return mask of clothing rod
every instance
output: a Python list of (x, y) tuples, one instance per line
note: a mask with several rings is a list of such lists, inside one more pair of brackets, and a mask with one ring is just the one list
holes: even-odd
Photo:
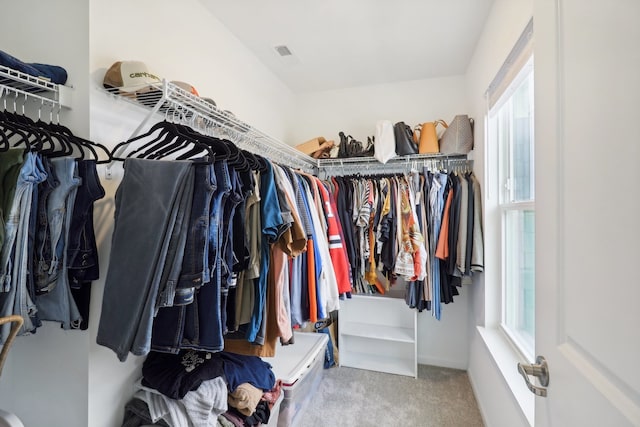
[[(323, 179), (330, 176), (360, 175), (378, 175), (404, 173), (414, 170), (422, 171), (425, 167), (436, 170), (470, 169), (473, 167), (473, 161), (467, 159), (465, 155), (455, 156), (448, 156), (444, 155), (436, 156), (419, 155), (415, 156), (407, 156), (407, 158), (395, 158), (385, 164), (374, 161), (363, 162), (353, 161), (353, 159), (332, 159), (329, 162), (325, 159), (319, 169), (320, 177)], [(340, 160), (350, 160), (345, 163)]]

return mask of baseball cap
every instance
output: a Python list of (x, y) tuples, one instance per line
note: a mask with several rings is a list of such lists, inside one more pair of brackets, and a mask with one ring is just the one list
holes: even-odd
[(181, 81), (171, 81), (170, 83), (187, 92), (192, 94), (196, 96), (199, 96), (199, 94), (195, 87), (188, 83)]
[(212, 98), (208, 97), (201, 97), (202, 100), (210, 104), (214, 107), (217, 107), (217, 105), (215, 101)]
[(122, 93), (136, 93), (147, 92), (155, 88), (152, 85), (161, 83), (161, 79), (156, 75), (151, 73), (144, 62), (138, 61), (117, 61), (106, 71), (102, 85), (106, 88), (112, 88), (117, 89)]

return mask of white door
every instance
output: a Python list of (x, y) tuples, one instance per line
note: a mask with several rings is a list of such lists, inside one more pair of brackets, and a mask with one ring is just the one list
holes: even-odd
[(640, 0), (534, 0), (536, 131), (536, 353), (547, 358), (550, 375), (547, 397), (536, 397), (536, 426), (600, 426), (605, 427), (640, 426)]

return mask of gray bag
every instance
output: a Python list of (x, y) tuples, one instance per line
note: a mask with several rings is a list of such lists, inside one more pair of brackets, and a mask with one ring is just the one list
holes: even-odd
[(440, 151), (443, 154), (466, 154), (473, 149), (473, 127), (474, 121), (466, 115), (456, 115), (448, 126), (445, 125), (446, 128), (439, 141)]

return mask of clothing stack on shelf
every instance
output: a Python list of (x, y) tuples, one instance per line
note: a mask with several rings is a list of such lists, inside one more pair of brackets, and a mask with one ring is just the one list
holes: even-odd
[(275, 356), (276, 342), (291, 343), (292, 329), (305, 322), (326, 318), (339, 307), (339, 296), (351, 291), (347, 256), (341, 241), (342, 230), (334, 215), (335, 208), (325, 186), (315, 177), (242, 149), (229, 140), (202, 134), (185, 125), (161, 121), (145, 133), (115, 146), (112, 158), (124, 160), (124, 176), (116, 194), (115, 225), (97, 339), (98, 343), (113, 349), (122, 361), (129, 354), (144, 355), (152, 351), (175, 353), (187, 349), (213, 352), (226, 350), (241, 354)]
[(122, 427), (137, 427), (143, 425), (194, 426), (216, 425), (249, 426), (267, 424), (274, 405), (281, 393), (281, 384), (277, 382), (269, 364), (254, 356), (243, 356), (223, 351), (214, 353), (185, 350), (178, 354), (150, 353), (143, 363), (141, 380), (136, 383), (134, 396), (126, 405)]
[[(109, 151), (103, 147), (75, 136), (64, 126), (39, 120), (35, 122), (25, 115), (16, 113), (15, 98), (36, 96), (10, 86), (0, 85), (4, 95), (4, 110), (0, 112), (0, 173), (2, 180), (0, 191), (0, 316), (15, 314), (23, 317), (24, 323), (19, 334), (34, 333), (43, 321), (59, 322), (64, 329), (80, 328), (87, 329), (88, 325), (91, 282), (99, 278), (98, 256), (93, 223), (93, 204), (105, 195), (96, 172), (96, 163), (108, 160)], [(8, 97), (14, 96), (14, 112), (7, 111)], [(0, 335), (0, 343), (4, 342), (10, 330), (4, 326)], [(106, 159), (99, 160), (97, 148), (106, 153)]]
[[(0, 66), (43, 80), (57, 84), (65, 84), (68, 77), (66, 69), (57, 65), (38, 63), (28, 63), (4, 51), (0, 50)], [(6, 79), (0, 76), (0, 84), (12, 83), (12, 79)], [(38, 92), (40, 91), (37, 85), (33, 85), (31, 88), (33, 92)]]
[(406, 285), (405, 298), (409, 306), (420, 310), (431, 310), (434, 317), (441, 319), (441, 303), (451, 303), (461, 284), (470, 283), (472, 273), (483, 271), (483, 240), (481, 220), (481, 199), (479, 182), (472, 172), (464, 170), (447, 171), (425, 168), (423, 172), (378, 176), (335, 176), (327, 179), (336, 202), (345, 233), (344, 238), (351, 267), (351, 278), (358, 293), (385, 293), (400, 277)]

